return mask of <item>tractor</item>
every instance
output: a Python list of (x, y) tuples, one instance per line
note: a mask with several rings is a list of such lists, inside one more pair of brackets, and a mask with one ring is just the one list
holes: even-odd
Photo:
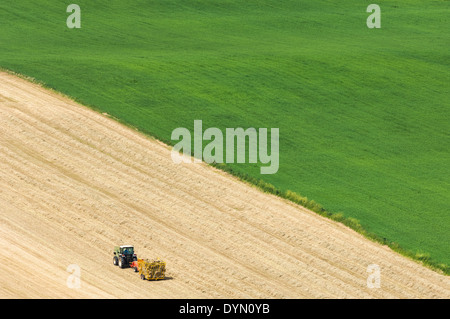
[(121, 268), (125, 268), (129, 267), (134, 263), (132, 262), (137, 261), (137, 257), (135, 253), (134, 252), (134, 246), (130, 245), (120, 245), (122, 246), (118, 246), (114, 247), (114, 251), (113, 264), (120, 267)]

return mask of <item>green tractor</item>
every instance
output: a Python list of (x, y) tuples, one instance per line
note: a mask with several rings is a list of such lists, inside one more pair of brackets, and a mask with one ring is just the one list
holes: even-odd
[(120, 245), (122, 246), (118, 246), (114, 247), (114, 251), (113, 264), (120, 267), (121, 268), (125, 268), (130, 267), (131, 264), (135, 261), (137, 261), (137, 257), (135, 253), (134, 252), (134, 246), (130, 245)]

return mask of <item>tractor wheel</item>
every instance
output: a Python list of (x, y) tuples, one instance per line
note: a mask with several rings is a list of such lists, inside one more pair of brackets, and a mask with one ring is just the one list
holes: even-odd
[(125, 262), (123, 258), (120, 258), (119, 260), (119, 264), (118, 264), (120, 268), (124, 268), (125, 266)]
[(113, 263), (116, 267), (118, 264), (118, 259), (115, 255), (113, 259)]

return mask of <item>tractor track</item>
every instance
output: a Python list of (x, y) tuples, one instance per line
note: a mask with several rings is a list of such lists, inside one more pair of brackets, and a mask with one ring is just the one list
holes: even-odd
[[(5, 72), (0, 72), (0, 243), (5, 249), (0, 251), (4, 260), (13, 255), (24, 264), (19, 270), (0, 264), (0, 298), (450, 298), (450, 282), (448, 278), (367, 239), (341, 224), (331, 221), (290, 202), (265, 193), (225, 173), (204, 164), (173, 164), (169, 147), (59, 94)], [(119, 243), (134, 244), (138, 257), (164, 259), (167, 263), (167, 281), (144, 282), (130, 269), (122, 270), (112, 265), (112, 248)], [(381, 270), (381, 289), (367, 288), (367, 266), (378, 264)], [(81, 288), (73, 289), (67, 287), (68, 265), (78, 265), (81, 270)]]

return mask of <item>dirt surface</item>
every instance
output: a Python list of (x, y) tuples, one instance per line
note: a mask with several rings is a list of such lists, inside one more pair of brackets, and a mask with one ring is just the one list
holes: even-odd
[[(106, 115), (97, 113), (62, 96), (10, 74), (0, 72), (0, 255), (0, 298), (450, 298), (450, 279), (420, 265), (362, 237), (354, 231), (289, 202), (265, 193), (205, 164), (173, 164), (168, 147), (112, 120)], [(143, 281), (130, 269), (120, 269), (112, 264), (112, 247), (119, 243), (134, 244), (139, 258), (163, 258), (167, 263), (167, 280), (155, 282)], [(380, 288), (367, 288), (368, 268), (373, 263), (380, 267)], [(80, 268), (80, 288), (71, 287), (71, 264)]]

